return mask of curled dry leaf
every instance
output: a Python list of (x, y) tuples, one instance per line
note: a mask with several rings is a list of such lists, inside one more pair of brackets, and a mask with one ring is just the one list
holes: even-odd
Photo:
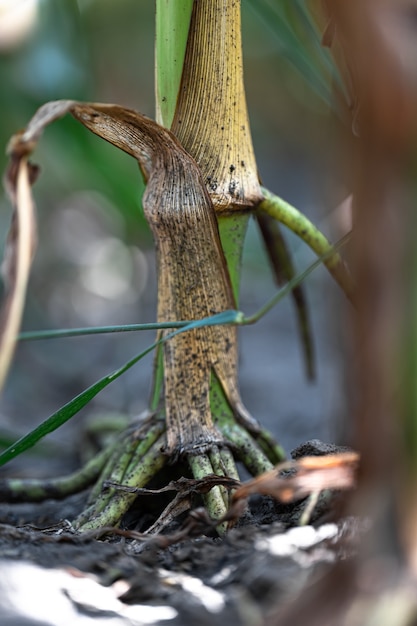
[[(347, 452), (331, 455), (304, 457), (298, 460), (285, 462), (278, 465), (272, 470), (242, 484), (233, 495), (232, 504), (228, 515), (228, 519), (239, 516), (248, 497), (253, 494), (269, 495), (281, 502), (286, 503), (304, 498), (310, 494), (328, 489), (339, 490), (352, 489), (356, 483), (356, 474), (360, 456), (354, 452)], [(289, 470), (293, 470), (291, 474), (285, 473)]]
[(34, 203), (31, 196), (30, 187), (36, 177), (37, 169), (29, 163), (26, 157), (22, 155), (12, 159), (5, 176), (5, 186), (14, 209), (12, 217), (10, 230), (7, 238), (1, 270), (5, 286), (5, 297), (1, 311), (0, 326), (0, 390), (3, 387), (14, 352), (23, 312), (31, 264), (36, 244), (36, 228)]
[[(115, 105), (80, 103), (66, 100), (49, 103), (40, 108), (24, 130), (11, 140), (11, 158), (20, 165), (35, 146), (44, 128), (51, 122), (69, 112), (88, 129), (137, 159), (147, 184), (143, 200), (144, 212), (154, 235), (159, 266), (158, 305), (158, 321), (198, 320), (235, 307), (230, 281), (220, 241), (213, 205), (207, 191), (199, 168), (172, 133), (148, 118), (134, 111)], [(241, 402), (237, 384), (237, 348), (236, 329), (228, 325), (197, 328), (173, 338), (164, 345), (165, 402), (167, 426), (167, 450), (172, 455), (203, 450), (215, 443), (222, 443), (222, 436), (214, 426), (210, 412), (209, 389), (211, 373), (215, 372), (229, 402), (239, 419), (252, 431), (258, 431), (257, 422), (248, 414)]]

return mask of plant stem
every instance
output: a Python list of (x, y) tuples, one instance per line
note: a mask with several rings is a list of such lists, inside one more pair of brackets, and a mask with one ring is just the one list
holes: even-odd
[[(169, 125), (182, 144), (197, 161), (218, 214), (220, 236), (236, 306), (238, 298), (242, 250), (249, 217), (249, 209), (261, 199), (254, 154), (250, 137), (243, 83), (239, 3), (228, 0), (204, 0), (192, 3), (178, 3), (176, 15), (167, 14), (169, 20), (157, 19), (157, 48), (156, 87), (157, 99), (164, 94), (165, 102), (157, 104), (158, 119), (165, 125)], [(213, 369), (211, 374), (210, 393), (211, 408), (232, 418), (234, 413), (227, 398), (217, 372)], [(157, 395), (161, 390), (161, 361), (158, 360), (154, 372), (153, 408), (158, 403)], [(178, 51), (177, 57), (185, 59), (181, 74), (175, 55), (167, 55), (162, 49), (165, 44)], [(186, 11), (186, 28), (176, 29), (175, 24)], [(207, 114), (203, 119), (195, 114), (195, 100)], [(236, 345), (236, 331), (231, 331), (230, 336), (232, 343)], [(196, 237), (197, 233), (190, 233), (188, 237)], [(231, 366), (236, 372), (236, 363)], [(171, 94), (167, 100), (165, 94)], [(163, 3), (157, 6), (162, 9)]]
[(106, 448), (103, 451), (94, 457), (83, 467), (70, 475), (46, 480), (44, 479), (15, 479), (11, 478), (6, 481), (0, 481), (0, 496), (3, 502), (37, 502), (42, 501), (48, 498), (62, 499), (70, 495), (81, 491), (93, 483), (99, 476), (102, 469), (112, 454), (116, 444)]
[(308, 218), (287, 202), (263, 188), (264, 199), (258, 206), (258, 211), (263, 211), (286, 226), (296, 234), (320, 257), (326, 254), (327, 258), (323, 261), (327, 268), (349, 299), (353, 301), (354, 295), (354, 285), (350, 274), (340, 255), (335, 252), (333, 247), (321, 232)]
[[(225, 514), (227, 510), (227, 505), (225, 504), (224, 497), (221, 487), (215, 485), (203, 498), (206, 507), (209, 514), (212, 519), (221, 519)], [(188, 457), (188, 461), (195, 479), (201, 479), (211, 474), (215, 473), (212, 462), (208, 456), (204, 454), (194, 456), (190, 454)], [(223, 534), (226, 530), (226, 525), (223, 524), (218, 527), (219, 534)]]

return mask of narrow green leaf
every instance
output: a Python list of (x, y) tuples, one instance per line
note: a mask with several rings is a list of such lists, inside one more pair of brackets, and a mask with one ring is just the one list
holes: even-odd
[(167, 341), (178, 334), (198, 327), (224, 324), (237, 323), (243, 318), (242, 314), (236, 311), (226, 311), (211, 317), (194, 321), (162, 338), (151, 345), (145, 350), (130, 360), (121, 367), (98, 381), (70, 401), (54, 413), (35, 429), (21, 438), (0, 454), (0, 466), (5, 464), (36, 444), (40, 440), (50, 433), (54, 431), (74, 416), (84, 407), (102, 390), (119, 377), (159, 345)]
[(130, 324), (131, 325), (117, 325), (97, 327), (88, 327), (69, 329), (65, 329), (30, 331), (21, 332), (18, 336), (18, 341), (26, 341), (63, 338), (79, 336), (84, 336), (100, 334), (107, 334), (124, 332), (143, 331), (183, 328), (192, 322), (189, 321), (172, 321), (174, 322), (158, 323)]
[(289, 294), (292, 290), (303, 282), (313, 271), (335, 255), (337, 251), (349, 241), (351, 234), (350, 232), (342, 238), (303, 271), (291, 280), (283, 287), (263, 306), (254, 314), (250, 316), (243, 316), (242, 322), (236, 322), (242, 325), (247, 325), (254, 324), (275, 307), (277, 303)]

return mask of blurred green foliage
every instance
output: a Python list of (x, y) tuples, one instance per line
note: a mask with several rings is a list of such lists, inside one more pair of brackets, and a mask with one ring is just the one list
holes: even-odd
[(249, 5), (266, 29), (278, 43), (280, 54), (289, 61), (300, 74), (314, 93), (326, 103), (330, 108), (334, 108), (333, 84), (339, 89), (343, 90), (339, 74), (328, 49), (321, 45), (321, 35), (316, 24), (313, 19), (306, 0), (282, 0), (278, 2), (274, 0), (250, 0)]
[[(153, 44), (152, 22), (153, 14), (149, 2), (124, 2), (123, 10), (106, 0), (99, 3), (71, 0), (41, 0), (39, 4), (38, 19), (27, 39), (9, 50), (3, 50), (0, 55), (0, 80), (3, 87), (0, 92), (0, 143), (4, 147), (13, 133), (24, 125), (44, 102), (61, 98), (114, 101), (152, 113), (152, 60), (149, 53)], [(111, 200), (121, 211), (126, 221), (126, 231), (134, 240), (149, 239), (147, 226), (141, 214), (140, 199), (143, 186), (140, 174), (132, 159), (105, 145), (68, 118), (52, 126), (39, 146), (35, 158), (44, 171), (37, 184), (38, 205), (46, 202), (52, 205), (57, 195), (80, 189), (95, 189)], [(0, 167), (4, 172), (6, 157), (3, 149), (0, 158)], [(139, 82), (145, 83), (143, 98), (138, 95)], [(148, 59), (136, 65), (133, 61), (126, 66), (126, 59)], [(142, 63), (145, 77), (140, 76)]]
[[(154, 3), (149, 0), (121, 0), (116, 3), (109, 0), (39, 0), (39, 13), (37, 22), (25, 40), (14, 47), (0, 52), (0, 79), (2, 86), (0, 93), (0, 145), (5, 146), (11, 134), (24, 125), (38, 107), (46, 101), (61, 98), (114, 102), (135, 108), (152, 117), (154, 108), (153, 65), (154, 25)], [(243, 2), (244, 43), (247, 47), (249, 96), (256, 127), (257, 114), (256, 107), (259, 102), (259, 120), (264, 118), (266, 93), (260, 93), (256, 88), (261, 77), (255, 78), (256, 69), (250, 66), (261, 57), (265, 78), (263, 90), (269, 82), (275, 115), (267, 108), (266, 124), (273, 123), (273, 116), (281, 121), (282, 129), (289, 127), (287, 118), (294, 104), (293, 99), (317, 112), (320, 108), (319, 99), (331, 103), (331, 82), (335, 76), (328, 53), (320, 45), (320, 36), (310, 19), (303, 1), (248, 0)], [(36, 157), (45, 172), (38, 185), (40, 194), (46, 187), (50, 202), (64, 190), (89, 188), (98, 190), (111, 200), (122, 212), (127, 223), (127, 232), (132, 239), (144, 241), (142, 233), (149, 233), (140, 213), (141, 180), (131, 159), (106, 146), (67, 118), (47, 131), (47, 137), (40, 145)], [(275, 74), (276, 83), (285, 85), (285, 93), (278, 94), (271, 83), (271, 71)], [(300, 71), (306, 83), (294, 78), (294, 73), (285, 58)], [(297, 141), (295, 120), (298, 112), (296, 108), (291, 115), (294, 119), (289, 128)], [(3, 172), (6, 163), (4, 151), (0, 152), (0, 167)]]

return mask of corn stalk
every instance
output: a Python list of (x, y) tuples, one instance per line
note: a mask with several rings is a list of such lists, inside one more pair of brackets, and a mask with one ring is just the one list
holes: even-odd
[[(51, 102), (41, 107), (24, 130), (13, 137), (10, 146), (11, 164), (8, 175), (12, 201), (16, 203), (19, 176), (45, 127), (68, 112), (91, 131), (137, 159), (147, 185), (143, 200), (144, 212), (155, 238), (158, 268), (158, 321), (162, 323), (154, 346), (157, 350), (149, 417), (122, 434), (111, 450), (72, 477), (28, 486), (27, 495), (37, 500), (49, 493), (65, 495), (91, 484), (100, 473), (87, 507), (74, 524), (81, 531), (119, 523), (135, 498), (135, 492), (119, 490), (114, 485), (142, 488), (170, 461), (185, 460), (193, 477), (200, 480), (210, 474), (237, 479), (236, 456), (252, 474), (262, 473), (284, 458), (283, 450), (246, 410), (241, 401), (238, 384), (237, 311), (241, 255), (249, 216), (256, 213), (278, 281), (292, 279), (293, 270), (275, 220), (280, 220), (302, 236), (318, 255), (324, 254), (327, 266), (351, 298), (353, 289), (346, 268), (324, 237), (296, 210), (260, 187), (252, 144), (244, 91), (239, 1), (233, 0), (157, 0), (156, 88), (157, 100), (157, 122), (117, 105), (85, 104), (72, 101)], [(94, 396), (143, 356), (139, 355), (80, 394), (38, 428), (30, 445), (72, 416)], [(204, 498), (209, 512), (215, 520), (224, 517), (229, 503), (226, 490), (215, 485)], [(22, 500), (25, 484), (5, 485), (3, 492)], [(173, 517), (172, 505), (151, 529), (160, 531)], [(3, 454), (1, 460), (13, 458), (19, 445), (26, 450), (28, 442), (18, 442)], [(186, 331), (168, 332), (168, 327), (189, 319)], [(308, 321), (303, 311), (299, 318), (308, 344)], [(231, 321), (235, 324), (200, 323), (212, 317)], [(300, 292), (295, 298), (302, 312), (303, 303)]]
[[(244, 92), (240, 16), (240, 4), (223, 0), (171, 3), (164, 0), (157, 0), (156, 64), (156, 87), (157, 121), (171, 130), (186, 150), (197, 162), (216, 214), (222, 246), (218, 238), (216, 224), (211, 221), (211, 234), (201, 222), (184, 231), (181, 245), (165, 245), (168, 239), (160, 229), (172, 232), (172, 223), (163, 227), (159, 220), (152, 222), (159, 258), (158, 320), (171, 319), (176, 306), (177, 319), (203, 316), (202, 303), (210, 302), (209, 312), (236, 307), (238, 298), (241, 256), (250, 212), (263, 198), (259, 185)], [(217, 450), (207, 457), (195, 453), (209, 451), (213, 444), (225, 448), (222, 427), (235, 428), (235, 419), (254, 435), (258, 434), (259, 428), (243, 406), (239, 394), (237, 380), (237, 336), (235, 327), (219, 331), (203, 329), (196, 333), (194, 345), (190, 345), (192, 336), (184, 336), (164, 346), (164, 359), (157, 359), (155, 377), (160, 380), (163, 366), (168, 451), (175, 454), (186, 452), (195, 478), (218, 470), (237, 477), (237, 472), (228, 455), (227, 469)], [(183, 276), (185, 267), (191, 271), (190, 284), (194, 285), (192, 299), (184, 283), (177, 286), (176, 295), (172, 296), (173, 285)], [(256, 456), (250, 463), (266, 469), (270, 463), (252, 444)], [(196, 266), (206, 266), (206, 279), (196, 286)], [(219, 498), (208, 507), (218, 516), (223, 507)], [(201, 355), (210, 350), (212, 354), (209, 360)], [(189, 373), (192, 369), (194, 381), (190, 384)], [(217, 497), (213, 493), (207, 498), (214, 501)], [(228, 357), (226, 362), (223, 355), (225, 347)], [(179, 388), (185, 391), (180, 397)]]

